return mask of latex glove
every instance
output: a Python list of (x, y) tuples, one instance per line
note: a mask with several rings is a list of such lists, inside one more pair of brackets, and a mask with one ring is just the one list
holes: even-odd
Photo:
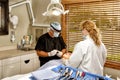
[(62, 57), (63, 53), (61, 51), (57, 51), (57, 54), (55, 54), (59, 57)]
[(53, 50), (50, 52), (48, 52), (48, 56), (55, 56), (57, 54), (58, 50)]

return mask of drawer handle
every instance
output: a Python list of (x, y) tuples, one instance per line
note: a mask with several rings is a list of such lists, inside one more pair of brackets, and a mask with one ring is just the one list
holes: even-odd
[(26, 64), (30, 62), (30, 60), (26, 60), (24, 61)]

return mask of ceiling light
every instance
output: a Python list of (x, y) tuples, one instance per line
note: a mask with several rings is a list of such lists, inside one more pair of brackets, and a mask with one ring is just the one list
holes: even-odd
[(63, 6), (60, 2), (59, 0), (50, 0), (52, 1), (48, 4), (47, 9), (47, 11), (43, 13), (43, 16), (52, 16), (53, 15), (58, 16), (62, 14), (65, 14), (69, 12), (69, 10), (67, 10), (65, 11)]

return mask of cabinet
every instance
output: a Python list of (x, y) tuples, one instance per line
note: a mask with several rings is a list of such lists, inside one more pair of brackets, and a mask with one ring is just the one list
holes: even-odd
[(22, 73), (27, 73), (33, 71), (33, 64), (34, 66), (33, 61), (34, 59), (32, 55), (34, 54), (28, 54), (30, 55), (25, 55), (21, 56), (21, 73), (24, 74)]
[(24, 55), (20, 55), (15, 57), (11, 57), (6, 59), (0, 60), (0, 79), (11, 76), (19, 74), (23, 74), (31, 72), (39, 68), (40, 67), (38, 57), (36, 53), (35, 52), (33, 53), (29, 53)]
[(14, 57), (6, 59), (3, 59), (2, 62), (2, 67), (3, 65), (2, 70), (2, 77), (5, 78), (3, 77), (8, 77), (16, 74), (20, 74), (20, 57), (18, 56), (19, 57)]
[(49, 31), (49, 25), (34, 25), (32, 28), (32, 35), (34, 36), (33, 39), (34, 42), (32, 43), (35, 43), (35, 45), (39, 37), (43, 34), (44, 34)]
[(0, 80), (2, 77), (2, 71), (1, 60), (0, 61)]
[(39, 68), (40, 66), (40, 62), (38, 57), (37, 54), (34, 54), (34, 65), (33, 70), (35, 70)]
[(21, 58), (21, 72), (22, 74), (30, 72), (35, 70), (39, 68), (40, 66), (39, 60), (37, 54), (35, 53), (31, 53), (33, 54), (26, 55), (22, 55)]

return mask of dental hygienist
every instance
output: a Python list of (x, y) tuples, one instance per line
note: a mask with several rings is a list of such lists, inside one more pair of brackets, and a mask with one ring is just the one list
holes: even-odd
[[(71, 55), (68, 59), (63, 59), (64, 64), (66, 64), (68, 66), (72, 66), (72, 67), (81, 69), (81, 70), (95, 74), (103, 75), (103, 70), (106, 59), (107, 53), (107, 51), (105, 46), (101, 40), (100, 35), (100, 33), (94, 22), (89, 20), (87, 20), (82, 22), (81, 21), (81, 25), (80, 27), (83, 37), (84, 40), (79, 42), (75, 45), (74, 49)], [(67, 56), (65, 53), (64, 56)]]
[(46, 33), (41, 36), (40, 36), (38, 40), (35, 48), (36, 52), (39, 57), (40, 62), (40, 66), (41, 66), (50, 60), (56, 59), (60, 59), (62, 56), (66, 51), (66, 45), (61, 35), (60, 34), (61, 30), (61, 26), (60, 23), (56, 22), (52, 22), (51, 24), (50, 22), (50, 28), (49, 32)]

